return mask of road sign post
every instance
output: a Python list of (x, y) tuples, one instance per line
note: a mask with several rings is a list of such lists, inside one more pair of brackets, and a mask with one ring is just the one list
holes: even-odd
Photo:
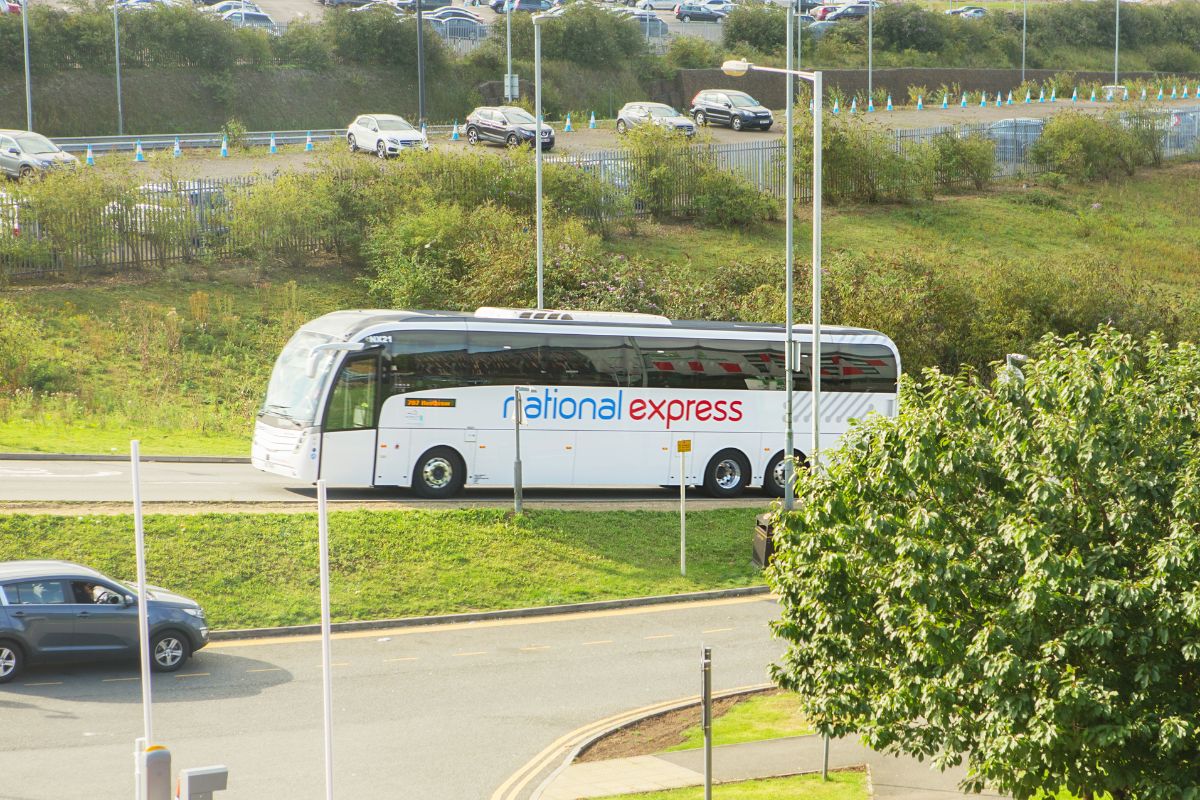
[(677, 443), (677, 448), (680, 458), (679, 478), (680, 482), (680, 566), (681, 576), (686, 576), (686, 489), (687, 485), (686, 472), (686, 456), (691, 450), (691, 439), (679, 439)]
[(712, 700), (711, 667), (711, 648), (702, 646), (702, 660), (701, 664), (702, 680), (702, 725), (704, 741), (704, 800), (712, 800)]
[(330, 610), (328, 538), (328, 514), (326, 484), (324, 478), (317, 481), (318, 504), (321, 625), (323, 696), (324, 749), (326, 800), (333, 800), (333, 753), (332, 706)]

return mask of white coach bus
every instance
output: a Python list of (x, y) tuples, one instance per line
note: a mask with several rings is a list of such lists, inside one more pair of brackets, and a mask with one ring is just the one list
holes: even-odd
[[(521, 386), (523, 483), (528, 486), (679, 485), (678, 439), (692, 440), (682, 479), (720, 497), (736, 496), (752, 485), (782, 495), (785, 404), (784, 329), (778, 325), (677, 321), (655, 315), (481, 308), (474, 313), (360, 310), (330, 313), (303, 326), (289, 341), (276, 362), (255, 428), (251, 461), (258, 469), (309, 483), (323, 477), (331, 487), (407, 486), (425, 497), (451, 497), (464, 487), (513, 485), (515, 388)], [(900, 358), (894, 343), (881, 332), (830, 326), (822, 329), (822, 449), (834, 447), (852, 418), (896, 412)], [(802, 349), (794, 386), (796, 454), (802, 461), (809, 446), (811, 329), (797, 325), (796, 338)]]

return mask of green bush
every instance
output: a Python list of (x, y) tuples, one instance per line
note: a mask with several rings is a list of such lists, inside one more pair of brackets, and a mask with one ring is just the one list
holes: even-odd
[(706, 227), (747, 228), (778, 217), (779, 203), (771, 196), (759, 190), (746, 179), (727, 171), (711, 168), (702, 173), (696, 182), (695, 192), (692, 198), (692, 214), (696, 223)]
[[(343, 63), (376, 64), (416, 70), (416, 43), (417, 31), (415, 18), (402, 18), (387, 9), (375, 8), (357, 14), (340, 8), (326, 14), (323, 22), (335, 54)], [(427, 30), (423, 40), (423, 53), (428, 80), (430, 74), (444, 67), (448, 60), (445, 47), (440, 37)]]
[(735, 7), (728, 15), (723, 24), (722, 33), (723, 42), (727, 50), (736, 50), (743, 45), (748, 45), (755, 50), (770, 54), (781, 52), (785, 45), (787, 30), (785, 9), (779, 6), (742, 4)]
[(317, 69), (326, 69), (334, 63), (334, 47), (326, 33), (326, 29), (318, 24), (302, 22), (293, 22), (288, 25), (287, 30), (272, 43), (272, 49), (280, 64)]
[(1047, 122), (1041, 136), (1030, 150), (1032, 160), (1043, 167), (1077, 181), (1106, 180), (1119, 174), (1132, 175), (1138, 167), (1161, 162), (1164, 133), (1162, 119), (1150, 113), (1139, 114), (1125, 122), (1113, 114), (1103, 119), (1074, 112), (1057, 115)]
[(938, 183), (945, 184), (957, 179), (965, 178), (970, 180), (976, 190), (982, 190), (992, 181), (995, 171), (995, 143), (991, 140), (979, 135), (964, 137), (952, 132), (947, 132), (934, 137), (930, 144), (934, 161), (941, 178)]
[(231, 194), (229, 208), (230, 232), (236, 251), (263, 267), (276, 264), (296, 269), (304, 265), (321, 243), (333, 243), (337, 211), (327, 175), (284, 173), (271, 180), (265, 180)]
[[(544, 20), (542, 25), (542, 59), (564, 61), (586, 66), (601, 67), (639, 57), (645, 54), (644, 38), (635, 21), (608, 12), (590, 4), (574, 3), (560, 16)], [(512, 51), (515, 59), (533, 60), (533, 25), (531, 15), (514, 13), (512, 17)], [(491, 37), (492, 48), (502, 53), (506, 45), (502, 20), (497, 24), (501, 35)]]
[(665, 57), (666, 65), (673, 70), (684, 69), (698, 69), (719, 67), (722, 62), (722, 51), (717, 45), (699, 37), (689, 36), (678, 36), (670, 40)]
[[(823, 123), (823, 197), (833, 203), (846, 202), (868, 203), (891, 202), (907, 202), (919, 196), (927, 196), (932, 192), (933, 178), (928, 152), (917, 147), (909, 157), (897, 151), (893, 134), (887, 129), (872, 123), (860, 116), (828, 114)], [(797, 163), (812, 163), (812, 121), (810, 116), (802, 114), (796, 130)], [(804, 187), (810, 179), (810, 173), (798, 169), (795, 179)]]

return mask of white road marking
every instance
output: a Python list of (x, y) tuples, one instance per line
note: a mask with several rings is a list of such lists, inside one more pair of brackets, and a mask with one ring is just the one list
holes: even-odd
[(642, 637), (646, 640), (662, 639), (669, 638), (673, 638), (675, 634), (662, 634), (656, 635)]
[(118, 678), (106, 678), (102, 679), (102, 682), (119, 682), (136, 681), (140, 680), (140, 677), (122, 677)]
[(205, 672), (198, 673), (194, 673), (176, 674), (174, 677), (178, 679), (195, 677), (199, 677), (210, 676), (211, 673)]
[(486, 651), (475, 651), (471, 652), (467, 652), (453, 654), (457, 657), (477, 656), (486, 654)]
[(417, 657), (401, 657), (399, 658), (394, 658), (384, 659), (384, 662), (409, 662), (418, 660)]
[(614, 640), (598, 640), (596, 641), (584, 642), (582, 646), (588, 646), (608, 644), (612, 644)]
[(51, 681), (47, 682), (42, 682), (24, 683), (23, 685), (27, 687), (48, 686), (56, 685), (60, 685), (64, 682), (60, 681)]
[(283, 671), (282, 668), (256, 668), (252, 669), (248, 669), (247, 672), (250, 673), (258, 673), (276, 671)]
[(520, 651), (525, 652), (544, 651), (552, 648), (548, 645), (533, 645), (519, 648)]
[(18, 478), (35, 478), (39, 479), (52, 478), (60, 478), (73, 480), (83, 478), (96, 478), (117, 476), (122, 473), (115, 471), (100, 471), (89, 473), (56, 473), (44, 468), (34, 467), (22, 468), (0, 467), (0, 476)]
[(734, 630), (734, 628), (730, 627), (720, 628), (710, 629), (702, 631), (702, 633), (707, 634), (722, 632), (726, 632)]

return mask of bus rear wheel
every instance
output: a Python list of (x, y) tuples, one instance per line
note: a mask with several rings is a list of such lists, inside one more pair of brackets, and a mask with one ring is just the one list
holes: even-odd
[(414, 467), (412, 483), (415, 492), (420, 496), (433, 499), (444, 499), (458, 495), (465, 483), (465, 465), (460, 455), (450, 447), (436, 447), (423, 454)]
[[(784, 455), (782, 451), (774, 456), (768, 464), (765, 473), (763, 487), (764, 492), (770, 496), (781, 497), (785, 494), (785, 470)], [(797, 469), (805, 468), (808, 464), (805, 457), (800, 451), (794, 451)]]
[(750, 465), (745, 456), (737, 450), (729, 449), (718, 452), (710, 461), (704, 474), (704, 488), (708, 495), (719, 498), (735, 497), (742, 494), (750, 480)]

